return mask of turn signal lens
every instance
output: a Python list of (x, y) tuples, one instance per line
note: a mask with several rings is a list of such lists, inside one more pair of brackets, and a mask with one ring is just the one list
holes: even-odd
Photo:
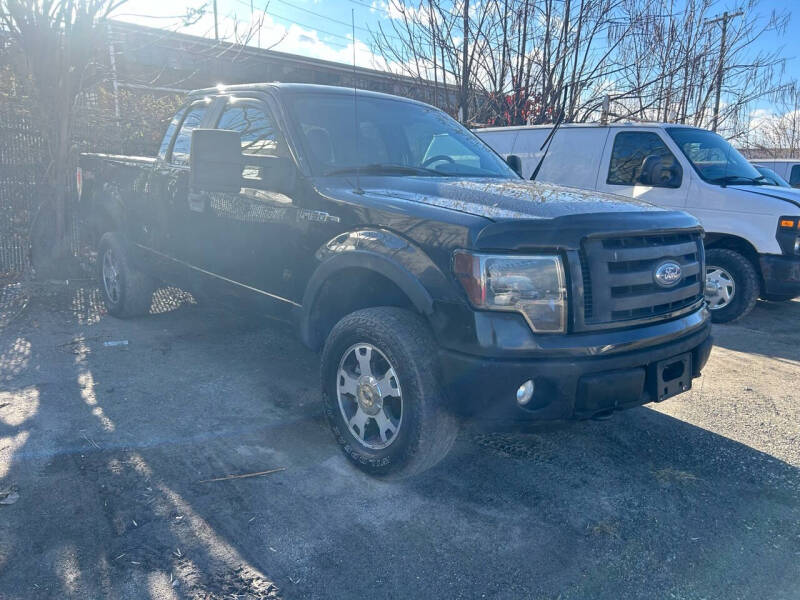
[(791, 229), (795, 228), (796, 224), (796, 221), (792, 219), (782, 218), (780, 220), (780, 227), (782, 228)]

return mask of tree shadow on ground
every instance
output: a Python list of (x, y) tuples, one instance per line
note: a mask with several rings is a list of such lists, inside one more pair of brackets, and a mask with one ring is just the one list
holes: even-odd
[[(576, 597), (790, 597), (800, 586), (797, 566), (800, 475), (797, 468), (747, 446), (647, 408), (632, 410), (607, 423), (588, 422), (521, 435), (464, 432), (445, 462), (413, 481), (386, 482), (368, 478), (346, 464), (325, 428), (319, 407), (316, 356), (304, 349), (287, 328), (184, 303), (177, 311), (130, 321), (95, 318), (84, 308), (94, 292), (84, 290), (67, 314), (33, 307), (17, 329), (0, 336), (0, 371), (16, 414), (0, 411), (0, 485), (19, 485), (20, 501), (0, 511), (0, 596), (5, 598), (58, 597), (184, 598), (275, 597)], [(267, 476), (203, 483), (207, 479), (282, 467), (287, 470)], [(127, 347), (106, 347), (104, 341), (125, 339)], [(24, 413), (24, 391), (37, 402)]]

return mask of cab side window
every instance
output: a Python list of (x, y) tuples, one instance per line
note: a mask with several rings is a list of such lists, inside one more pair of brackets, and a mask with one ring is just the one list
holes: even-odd
[(194, 129), (200, 126), (206, 113), (208, 106), (206, 103), (193, 105), (186, 114), (172, 148), (170, 163), (181, 166), (188, 166), (191, 142), (191, 134)]
[(620, 132), (615, 136), (607, 180), (607, 184), (628, 186), (641, 185), (654, 187), (679, 188), (682, 180), (682, 168), (673, 154), (657, 134), (650, 132)]
[(789, 182), (791, 186), (796, 188), (800, 188), (800, 165), (794, 165), (791, 169), (789, 178)]
[(273, 119), (268, 115), (258, 105), (247, 103), (228, 105), (221, 116), (217, 128), (219, 129), (236, 131), (241, 133), (242, 153), (247, 156), (282, 156), (279, 134), (275, 127)]

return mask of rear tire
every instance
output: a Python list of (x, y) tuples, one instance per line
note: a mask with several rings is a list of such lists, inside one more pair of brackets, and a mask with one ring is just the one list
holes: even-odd
[(333, 329), (328, 337), (323, 351), (321, 372), (325, 413), (335, 438), (347, 458), (360, 469), (373, 476), (408, 477), (425, 471), (443, 459), (450, 450), (458, 431), (457, 419), (444, 408), (444, 396), (438, 382), (436, 344), (426, 322), (417, 314), (391, 306), (360, 310), (345, 316)]
[(155, 288), (155, 282), (151, 277), (132, 266), (130, 256), (125, 244), (117, 233), (107, 233), (102, 236), (98, 248), (98, 282), (108, 313), (118, 318), (128, 318), (148, 314), (152, 304), (152, 299)]
[(741, 254), (733, 250), (717, 248), (713, 248), (706, 251), (706, 289), (705, 293), (711, 314), (712, 321), (716, 323), (726, 323), (735, 321), (745, 316), (754, 308), (760, 292), (759, 278), (755, 268), (751, 262)]

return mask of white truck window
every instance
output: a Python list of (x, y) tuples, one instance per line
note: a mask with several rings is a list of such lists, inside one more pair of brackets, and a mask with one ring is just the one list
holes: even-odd
[(679, 188), (682, 180), (682, 168), (673, 154), (657, 134), (650, 132), (620, 132), (615, 136), (607, 179), (607, 184), (628, 186), (641, 185), (654, 187)]

